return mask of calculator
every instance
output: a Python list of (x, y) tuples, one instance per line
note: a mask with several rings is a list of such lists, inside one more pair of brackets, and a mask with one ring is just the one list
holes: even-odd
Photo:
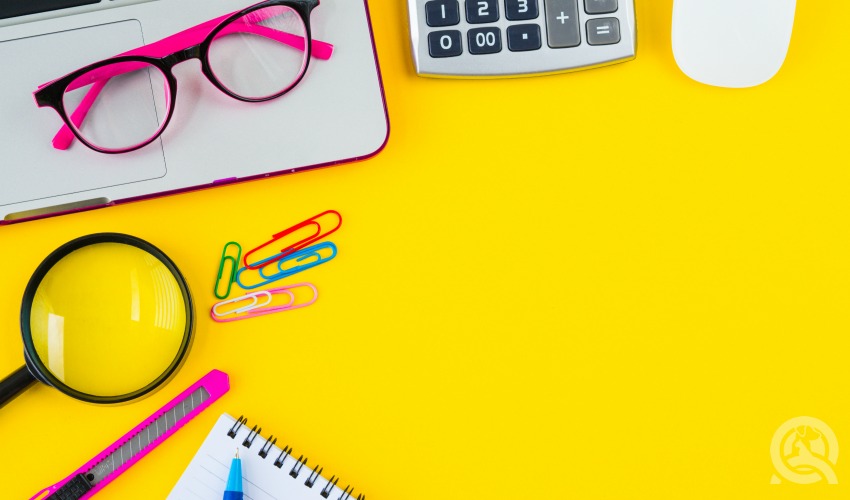
[(636, 55), (636, 28), (634, 0), (408, 0), (409, 20), (413, 58), (417, 73), (422, 76), (466, 78), (471, 77), (497, 77), (530, 76), (585, 69), (632, 60)]

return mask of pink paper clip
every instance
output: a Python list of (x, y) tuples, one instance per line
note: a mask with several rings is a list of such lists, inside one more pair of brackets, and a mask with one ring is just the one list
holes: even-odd
[[(336, 211), (332, 210), (328, 210), (308, 219), (272, 236), (271, 240), (251, 250), (244, 255), (243, 261), (247, 269), (258, 269), (273, 263), (300, 249), (306, 247), (338, 230), (342, 223), (342, 216)], [(312, 234), (282, 249), (278, 254), (271, 258), (260, 259), (257, 262), (249, 263), (249, 257), (254, 253), (270, 245), (299, 230), (313, 225), (315, 229)], [(334, 216), (337, 220), (336, 226), (324, 232), (320, 219), (326, 216)]]
[[(298, 283), (273, 289), (247, 293), (240, 297), (219, 302), (214, 305), (211, 310), (211, 318), (217, 322), (229, 322), (252, 318), (258, 316), (292, 310), (312, 305), (318, 299), (318, 291), (312, 283)], [(308, 302), (296, 303), (295, 295), (291, 290), (301, 287), (311, 288), (312, 292), (312, 297)], [(283, 294), (290, 296), (288, 302), (282, 305), (269, 306), (272, 300), (272, 295)], [(250, 301), (248, 305), (243, 305), (227, 311), (221, 312), (219, 307), (231, 304), (237, 304), (242, 301)], [(261, 304), (261, 297), (267, 299)]]

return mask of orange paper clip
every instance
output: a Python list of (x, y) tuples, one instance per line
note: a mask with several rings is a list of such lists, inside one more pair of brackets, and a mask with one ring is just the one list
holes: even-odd
[[(332, 210), (328, 210), (295, 225), (283, 231), (272, 236), (271, 240), (245, 253), (243, 261), (246, 268), (255, 270), (273, 263), (300, 249), (301, 249), (327, 236), (338, 230), (342, 222), (342, 216), (336, 211)], [(314, 227), (314, 231), (310, 235), (303, 238), (296, 242), (285, 247), (278, 253), (270, 258), (259, 259), (255, 262), (248, 262), (251, 255), (297, 231), (312, 226)], [(319, 218), (330, 218), (331, 217), (336, 219), (336, 225), (328, 230), (324, 230)]]

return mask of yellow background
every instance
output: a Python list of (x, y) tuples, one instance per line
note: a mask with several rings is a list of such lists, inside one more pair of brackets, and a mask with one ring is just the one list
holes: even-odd
[[(752, 90), (718, 90), (691, 81), (676, 68), (670, 45), (671, 0), (638, 0), (638, 59), (618, 66), (544, 78), (485, 81), (449, 81), (418, 78), (412, 70), (404, 1), (372, 0), (372, 14), (393, 132), (385, 152), (365, 162), (0, 228), (0, 371), (9, 373), (23, 361), (17, 319), (23, 287), (40, 260), (60, 244), (83, 234), (113, 230), (143, 237), (163, 249), (184, 272), (195, 294), (199, 316), (196, 343), (185, 366), (166, 388), (142, 402), (111, 408), (84, 405), (40, 385), (0, 410), (0, 468), (5, 498), (24, 498), (64, 477), (213, 367), (231, 374), (232, 392), (105, 489), (98, 498), (162, 498), (170, 490), (220, 413), (243, 414), (375, 500), (458, 498), (846, 498), (850, 481), (847, 452), (838, 456), (838, 486), (771, 486), (770, 442), (775, 430), (792, 416), (809, 415), (828, 423), (850, 453), (848, 378), (850, 255), (847, 143), (848, 87), (847, 31), (850, 3), (800, 1), (788, 61), (774, 80)], [(236, 239), (249, 248), (281, 229), (331, 207), (343, 213), (343, 228), (331, 238), (341, 249), (335, 261), (302, 274), (321, 289), (318, 303), (298, 311), (221, 326), (208, 319), (212, 282), (223, 243)]]

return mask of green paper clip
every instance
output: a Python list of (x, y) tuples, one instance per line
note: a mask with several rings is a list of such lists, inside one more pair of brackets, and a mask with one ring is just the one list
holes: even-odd
[[(224, 299), (228, 297), (230, 293), (232, 285), (236, 280), (236, 277), (239, 266), (239, 261), (241, 257), (242, 249), (238, 243), (232, 241), (225, 244), (223, 249), (217, 277), (214, 287), (214, 295), (219, 299)], [(227, 287), (224, 294), (219, 294), (219, 290), (224, 272), (225, 265), (227, 262), (231, 262), (231, 268), (227, 282)], [(233, 244), (237, 249), (237, 253), (235, 257), (227, 255), (228, 249)]]

